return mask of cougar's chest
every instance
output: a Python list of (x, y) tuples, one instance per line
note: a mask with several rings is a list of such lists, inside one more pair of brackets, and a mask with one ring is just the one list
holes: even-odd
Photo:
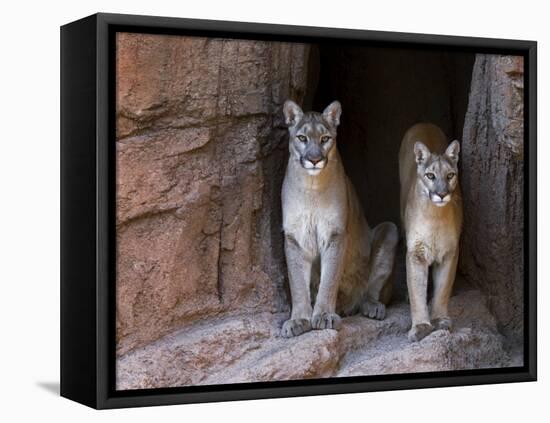
[(301, 192), (297, 191), (283, 198), (283, 229), (285, 233), (291, 235), (304, 250), (308, 251), (314, 255), (326, 246), (334, 233), (342, 233), (345, 229), (345, 210), (343, 210), (342, 201), (333, 201), (330, 195), (325, 195), (315, 192)]
[(418, 257), (423, 259), (429, 264), (442, 262), (444, 258), (457, 249), (460, 235), (455, 225), (447, 220), (434, 218), (433, 217), (420, 215), (415, 218), (409, 223), (407, 231), (407, 249)]

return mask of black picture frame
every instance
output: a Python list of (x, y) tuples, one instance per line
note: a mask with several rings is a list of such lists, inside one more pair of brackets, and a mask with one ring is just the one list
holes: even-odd
[[(525, 41), (293, 26), (110, 14), (99, 13), (61, 27), (61, 395), (96, 409), (328, 394), (532, 381), (537, 378), (536, 319), (536, 218), (536, 110), (537, 42)], [(525, 313), (524, 366), (511, 368), (306, 380), (122, 391), (114, 390), (115, 354), (114, 339), (114, 280), (115, 231), (114, 227), (115, 182), (114, 165), (114, 89), (114, 36), (117, 31), (299, 41), (334, 40), (384, 46), (415, 47), (521, 55), (525, 61), (525, 255)]]

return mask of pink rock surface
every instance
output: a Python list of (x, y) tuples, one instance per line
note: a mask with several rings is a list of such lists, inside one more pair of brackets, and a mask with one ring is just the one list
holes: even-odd
[(280, 337), (280, 328), (288, 313), (263, 313), (228, 316), (218, 319), (208, 319), (181, 329), (149, 345), (120, 356), (117, 367), (117, 389), (131, 389), (185, 386), (315, 378), (425, 372), (516, 366), (521, 365), (521, 360), (504, 346), (504, 338), (497, 330), (496, 321), (487, 308), (485, 297), (478, 290), (463, 290), (451, 299), (451, 315), (456, 323), (453, 332), (436, 331), (417, 343), (409, 343), (406, 334), (410, 325), (409, 306), (403, 302), (390, 306), (385, 320), (377, 321), (358, 316), (344, 318), (341, 331), (329, 330), (312, 331), (289, 339)]

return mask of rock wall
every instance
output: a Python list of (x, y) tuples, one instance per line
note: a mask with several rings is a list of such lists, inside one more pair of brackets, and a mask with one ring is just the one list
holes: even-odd
[(288, 309), (284, 281), (285, 267), (283, 255), (280, 216), (280, 187), (287, 156), (286, 131), (282, 121), (281, 104), (289, 97), (301, 101), (305, 94), (309, 46), (300, 44), (120, 33), (117, 40), (117, 353), (122, 354), (153, 341), (191, 321), (234, 312), (280, 312)]
[(497, 317), (500, 330), (520, 340), (523, 334), (524, 218), (524, 157), (523, 153), (524, 137), (523, 102), (523, 58), (511, 56), (477, 55), (474, 67), (469, 102), (465, 122), (462, 148), (461, 179), (464, 200), (465, 220), (459, 265), (464, 276), (487, 294), (490, 308)]

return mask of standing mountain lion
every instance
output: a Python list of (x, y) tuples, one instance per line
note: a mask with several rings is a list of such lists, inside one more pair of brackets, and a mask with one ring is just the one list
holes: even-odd
[[(401, 216), (405, 231), (407, 248), (406, 261), (407, 284), (411, 308), (412, 326), (408, 335), (410, 341), (419, 341), (435, 329), (451, 330), (451, 320), (448, 313), (448, 305), (455, 277), (459, 248), (459, 241), (463, 216), (461, 193), (458, 180), (458, 165), (460, 145), (455, 139), (449, 146), (443, 133), (435, 124), (416, 124), (407, 131), (402, 142), (399, 154), (399, 171), (401, 187)], [(434, 293), (430, 319), (427, 302), (428, 271), (431, 265)]]
[(346, 174), (336, 147), (336, 138), (341, 112), (341, 104), (335, 100), (322, 113), (312, 112), (304, 113), (296, 103), (289, 100), (284, 105), (285, 121), (289, 129), (289, 149), (290, 155), (282, 189), (283, 226), (285, 239), (285, 250), (292, 301), (291, 318), (284, 323), (281, 334), (285, 337), (297, 336), (312, 329), (339, 329), (341, 322), (340, 315), (347, 315), (359, 312), (371, 318), (380, 319), (385, 318), (385, 305), (389, 302), (392, 286), (391, 278), (398, 235), (397, 228), (393, 223), (385, 222), (370, 230), (356, 194)]

